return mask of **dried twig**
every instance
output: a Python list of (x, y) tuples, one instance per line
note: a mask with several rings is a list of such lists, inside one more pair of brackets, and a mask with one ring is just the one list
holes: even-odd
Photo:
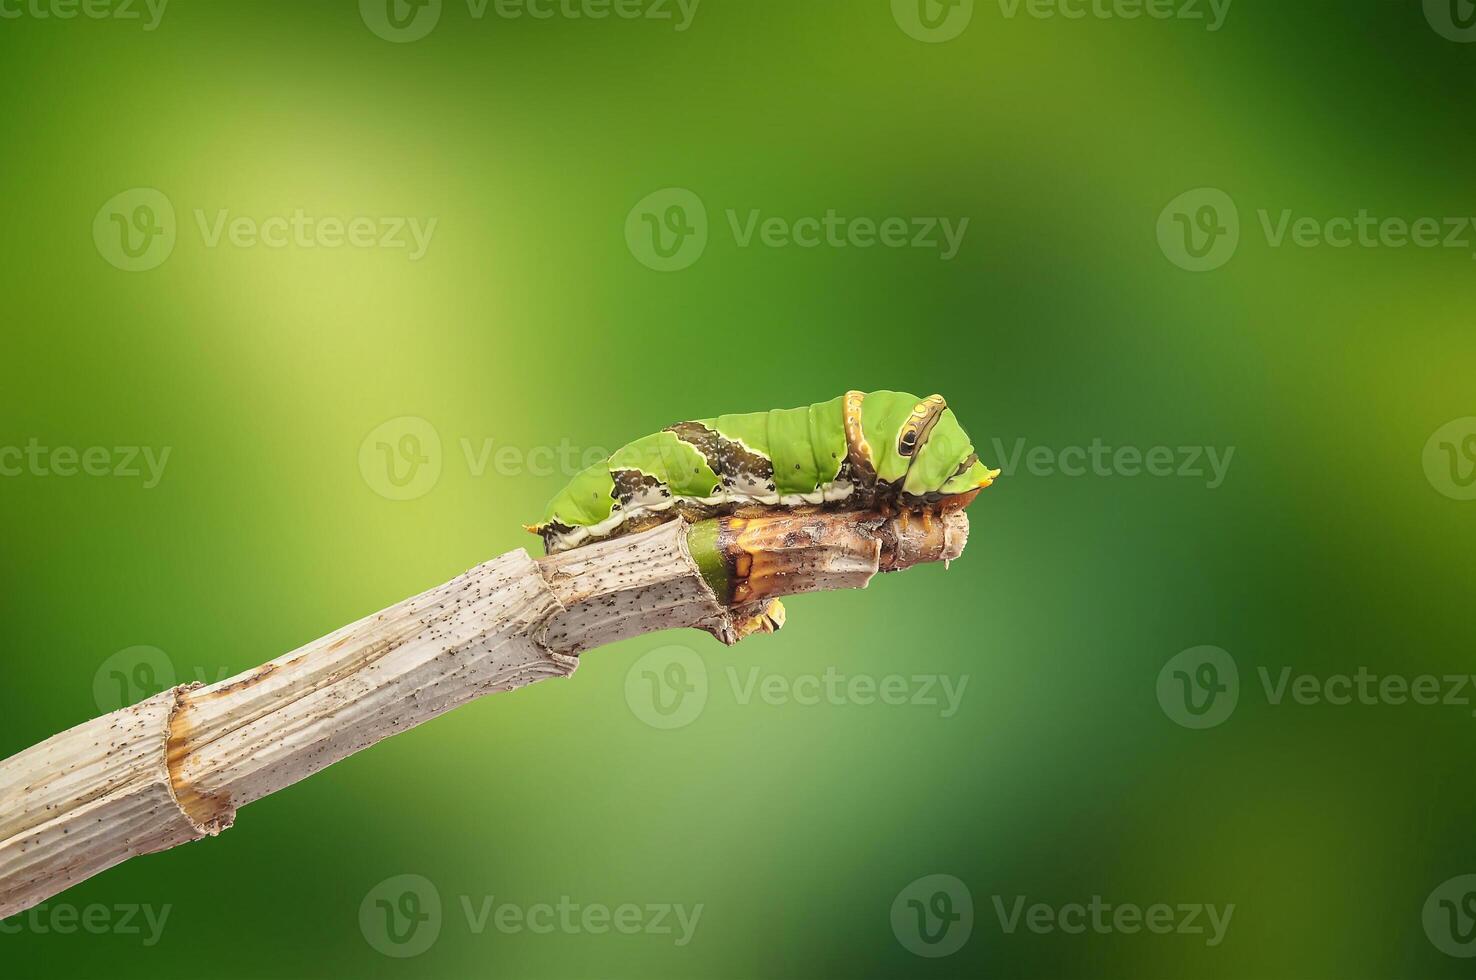
[(483, 695), (574, 672), (580, 654), (602, 644), (662, 629), (698, 626), (727, 643), (783, 625), (778, 596), (829, 589), (864, 587), (877, 572), (959, 557), (967, 537), (968, 519), (958, 511), (926, 517), (840, 512), (723, 518), (690, 525), (679, 522), (535, 561), (521, 548), (239, 676), (208, 687), (185, 685), (69, 730), (0, 763), (0, 917), (10, 916), (131, 857), (217, 834), (232, 824), (237, 810), (358, 751)]

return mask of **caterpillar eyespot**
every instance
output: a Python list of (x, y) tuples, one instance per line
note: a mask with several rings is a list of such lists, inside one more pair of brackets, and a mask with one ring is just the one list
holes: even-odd
[(921, 399), (905, 392), (883, 390), (869, 393), (856, 391), (810, 406), (682, 422), (626, 445), (607, 459), (584, 470), (550, 501), (542, 521), (528, 529), (541, 536), (550, 554), (678, 518), (696, 521), (732, 512), (739, 507), (841, 507), (860, 510), (884, 504), (962, 506), (1001, 472), (981, 464), (969, 439), (940, 394)]

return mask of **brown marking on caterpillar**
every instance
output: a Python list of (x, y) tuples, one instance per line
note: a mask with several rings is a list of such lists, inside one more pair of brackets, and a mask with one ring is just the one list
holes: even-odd
[(617, 507), (628, 505), (636, 494), (643, 490), (662, 488), (662, 496), (669, 497), (671, 492), (658, 478), (634, 469), (617, 469), (611, 471)]
[(698, 449), (725, 489), (738, 487), (738, 477), (747, 477), (752, 481), (772, 488), (774, 476), (772, 461), (737, 442), (726, 438), (716, 431), (700, 423), (690, 421), (667, 427), (678, 439)]
[(524, 525), (525, 529), (539, 535), (543, 540), (546, 554), (553, 554), (555, 550), (555, 543), (561, 537), (573, 531), (573, 526), (554, 520), (541, 527), (534, 525)]

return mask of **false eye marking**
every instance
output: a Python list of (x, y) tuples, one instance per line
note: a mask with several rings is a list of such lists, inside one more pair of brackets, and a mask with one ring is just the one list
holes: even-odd
[(846, 393), (843, 405), (843, 420), (848, 452), (848, 458), (854, 473), (862, 477), (868, 482), (875, 479), (876, 472), (870, 446), (866, 443), (862, 427), (862, 404), (866, 393), (853, 390)]
[(934, 394), (920, 401), (914, 408), (909, 417), (900, 430), (897, 452), (901, 457), (912, 457), (926, 441), (930, 432), (937, 423), (947, 406), (944, 398), (940, 395)]

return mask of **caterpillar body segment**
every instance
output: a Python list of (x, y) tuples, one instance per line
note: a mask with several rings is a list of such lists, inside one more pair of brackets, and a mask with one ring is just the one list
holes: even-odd
[(806, 407), (729, 415), (679, 423), (626, 445), (606, 460), (580, 472), (550, 502), (541, 521), (527, 529), (541, 536), (550, 554), (679, 518), (695, 521), (739, 511), (805, 507), (865, 509), (891, 504), (902, 508), (963, 507), (999, 474), (980, 462), (969, 439), (941, 395), (920, 398), (907, 392), (854, 392)]

